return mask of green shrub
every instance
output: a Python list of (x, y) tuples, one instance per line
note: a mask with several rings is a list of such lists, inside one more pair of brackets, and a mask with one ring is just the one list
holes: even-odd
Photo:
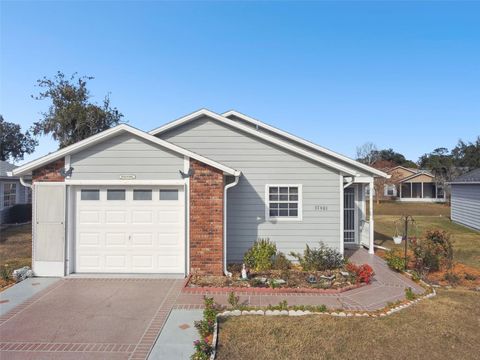
[(268, 238), (264, 239), (258, 239), (250, 249), (245, 253), (244, 258), (244, 263), (251, 269), (255, 271), (262, 271), (271, 270), (273, 262), (273, 258), (277, 251), (275, 243), (270, 242)]
[(473, 274), (467, 273), (465, 273), (464, 277), (466, 280), (473, 281), (477, 279), (477, 276)]
[(407, 300), (412, 301), (416, 299), (416, 296), (411, 287), (409, 287), (405, 289), (405, 295)]
[(290, 255), (298, 260), (304, 271), (319, 271), (335, 269), (342, 267), (345, 263), (342, 255), (336, 250), (332, 248), (326, 246), (321, 242), (319, 248), (311, 248), (307, 245), (302, 256), (300, 253), (291, 252)]
[(423, 272), (437, 271), (444, 267), (451, 269), (453, 265), (453, 242), (450, 237), (450, 235), (445, 231), (435, 230), (431, 230), (426, 233), (425, 238), (417, 241), (416, 240), (412, 241), (412, 247), (415, 258), (417, 269)]
[(282, 252), (278, 252), (275, 256), (273, 261), (272, 268), (276, 270), (289, 270), (291, 267), (291, 261), (287, 259), (286, 255)]
[(234, 291), (230, 292), (228, 298), (228, 302), (231, 306), (233, 309), (237, 309), (239, 304), (239, 296), (236, 296), (234, 292), (232, 292)]
[(452, 272), (446, 272), (444, 276), (444, 279), (450, 283), (452, 285), (458, 285), (460, 281), (460, 277), (456, 274)]
[(9, 279), (10, 281), (10, 270), (8, 264), (3, 265), (5, 266), (0, 267), (0, 276), (6, 283)]
[(392, 250), (388, 252), (387, 252), (385, 256), (385, 260), (386, 260), (388, 266), (394, 270), (399, 272), (404, 270), (405, 268), (405, 260), (404, 255), (402, 255), (401, 251), (397, 250)]

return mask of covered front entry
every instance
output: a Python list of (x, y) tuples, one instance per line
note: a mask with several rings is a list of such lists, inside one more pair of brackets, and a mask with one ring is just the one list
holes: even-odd
[(374, 225), (373, 218), (373, 206), (372, 191), (370, 191), (368, 200), (369, 204), (368, 213), (367, 215), (367, 188), (373, 189), (373, 180), (367, 182), (362, 179), (357, 183), (350, 182), (344, 183), (343, 196), (343, 242), (344, 248), (360, 246), (364, 246), (368, 248), (370, 253), (373, 254), (374, 243), (373, 238), (374, 234), (373, 229)]
[(77, 186), (75, 190), (75, 257), (75, 273), (185, 273), (185, 204), (183, 187), (137, 186)]

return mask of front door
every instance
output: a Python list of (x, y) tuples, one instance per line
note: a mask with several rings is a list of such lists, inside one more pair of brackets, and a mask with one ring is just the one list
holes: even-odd
[(355, 187), (349, 187), (344, 190), (344, 244), (352, 244), (356, 242), (356, 235), (355, 237), (356, 227), (355, 192)]

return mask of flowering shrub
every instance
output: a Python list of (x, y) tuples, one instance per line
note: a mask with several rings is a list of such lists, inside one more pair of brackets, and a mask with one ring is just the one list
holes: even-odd
[[(400, 272), (404, 270), (405, 268), (405, 259), (404, 257), (399, 250), (395, 249), (390, 251), (385, 254), (385, 259), (389, 267), (396, 271)], [(408, 262), (408, 257), (407, 260)]]
[(195, 353), (191, 356), (191, 360), (205, 360), (209, 359), (213, 351), (213, 347), (209, 342), (207, 338), (200, 340), (196, 340), (194, 343)]
[(214, 328), (215, 322), (212, 320), (208, 320), (204, 319), (199, 321), (195, 321), (194, 325), (195, 327), (198, 331), (201, 336), (205, 338), (212, 334), (214, 330)]
[(203, 312), (203, 319), (195, 322), (195, 326), (199, 333), (202, 338), (201, 340), (196, 340), (194, 343), (195, 353), (191, 356), (191, 360), (205, 360), (209, 359), (213, 351), (213, 346), (210, 342), (209, 338), (213, 333), (215, 326), (216, 316), (220, 311), (220, 307), (215, 303), (213, 298), (204, 297), (204, 302), (205, 308)]
[(416, 268), (421, 271), (427, 273), (433, 271), (437, 271), (444, 267), (451, 270), (453, 263), (453, 242), (447, 232), (438, 230), (430, 230), (425, 234), (425, 239), (412, 241), (412, 247), (416, 262)]
[(374, 272), (371, 266), (367, 264), (365, 264), (358, 266), (352, 263), (348, 263), (346, 266), (346, 270), (354, 276), (357, 283), (365, 283), (369, 284), (374, 274)]

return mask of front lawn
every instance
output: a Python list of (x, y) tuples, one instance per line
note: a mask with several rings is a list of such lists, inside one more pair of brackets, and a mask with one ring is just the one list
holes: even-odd
[[(450, 233), (454, 243), (454, 257), (455, 261), (480, 269), (480, 232), (472, 230), (468, 228), (452, 222), (447, 218), (438, 216), (421, 216), (413, 215), (416, 222), (416, 229), (410, 226), (409, 236), (422, 236), (428, 229), (435, 229), (444, 230)], [(400, 216), (382, 215), (377, 215), (375, 218), (375, 244), (383, 246), (392, 249), (396, 247), (403, 248), (404, 244), (398, 245), (394, 244), (392, 238), (395, 232), (395, 221), (399, 220)], [(403, 232), (403, 224), (399, 221), (397, 224), (398, 230), (401, 235)]]
[[(13, 226), (1, 230), (0, 241), (0, 267), (6, 270), (10, 273), (15, 269), (25, 266), (31, 267), (32, 245), (32, 235), (31, 224), (25, 224), (27, 225)], [(0, 278), (0, 288), (8, 284), (3, 278)]]
[(217, 359), (393, 359), (417, 359), (421, 358), (438, 359), (477, 359), (480, 352), (480, 333), (478, 329), (480, 314), (480, 293), (459, 289), (440, 290), (438, 296), (421, 302), (405, 310), (384, 318), (340, 318), (318, 315), (299, 317), (244, 316), (227, 318), (220, 323), (218, 354)]

